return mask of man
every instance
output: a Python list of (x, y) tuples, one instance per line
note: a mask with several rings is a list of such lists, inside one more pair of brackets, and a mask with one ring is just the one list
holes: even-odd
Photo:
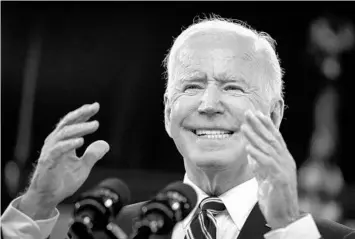
[[(171, 235), (173, 239), (194, 238), (286, 238), (350, 238), (355, 236), (355, 231), (332, 222), (314, 220), (311, 215), (301, 213), (297, 199), (296, 165), (278, 129), (281, 123), (284, 107), (282, 88), (282, 71), (276, 54), (274, 50), (272, 38), (266, 34), (260, 34), (240, 23), (214, 18), (201, 21), (187, 28), (175, 41), (166, 59), (168, 80), (165, 96), (165, 125), (167, 133), (174, 141), (183, 158), (186, 171), (184, 182), (195, 188), (198, 195), (199, 206), (181, 223), (177, 225)], [(75, 192), (84, 182), (93, 166), (110, 149), (105, 141), (97, 141), (90, 145), (80, 159), (74, 151), (83, 144), (83, 136), (98, 130), (98, 121), (86, 122), (99, 111), (99, 105), (95, 103), (80, 108), (65, 116), (45, 141), (37, 166), (27, 192), (22, 196), (14, 200), (2, 217), (4, 238), (44, 238), (48, 237), (58, 217), (58, 212), (55, 208), (62, 200)], [(131, 231), (133, 218), (137, 215), (140, 204), (125, 207), (116, 221), (128, 235)], [(220, 209), (203, 208), (211, 202), (217, 204)], [(22, 222), (15, 225), (13, 221)]]

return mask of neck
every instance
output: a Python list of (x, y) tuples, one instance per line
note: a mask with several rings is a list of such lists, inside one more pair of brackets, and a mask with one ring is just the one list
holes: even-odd
[(237, 170), (235, 167), (215, 168), (211, 169), (211, 168), (208, 169), (192, 167), (187, 167), (185, 160), (185, 167), (188, 178), (196, 185), (207, 194), (213, 196), (219, 196), (231, 189), (253, 178), (253, 174), (249, 168), (248, 163), (243, 164), (239, 166)]

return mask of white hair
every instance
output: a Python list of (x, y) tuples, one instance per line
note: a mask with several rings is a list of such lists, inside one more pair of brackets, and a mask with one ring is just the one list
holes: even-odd
[(280, 61), (275, 51), (276, 41), (268, 34), (264, 32), (258, 32), (242, 21), (226, 19), (217, 16), (213, 16), (208, 19), (196, 19), (193, 24), (184, 30), (174, 41), (173, 45), (166, 56), (163, 62), (166, 70), (165, 74), (166, 78), (166, 93), (169, 99), (172, 93), (172, 83), (174, 79), (173, 70), (177, 53), (182, 45), (193, 35), (197, 33), (204, 33), (215, 29), (234, 33), (240, 36), (246, 37), (253, 42), (253, 51), (255, 57), (259, 57), (259, 60), (264, 63), (260, 65), (260, 77), (267, 79), (265, 90), (270, 98), (279, 97), (277, 98), (283, 97), (283, 80), (282, 82), (283, 71), (280, 65)]

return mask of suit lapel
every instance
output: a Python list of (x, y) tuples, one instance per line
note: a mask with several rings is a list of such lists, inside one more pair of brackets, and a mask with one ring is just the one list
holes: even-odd
[(252, 210), (245, 223), (241, 230), (240, 235), (239, 233), (238, 239), (264, 239), (264, 234), (270, 231), (270, 228), (266, 226), (266, 221), (261, 211), (260, 210), (258, 203), (257, 203)]
[[(239, 234), (238, 239), (264, 239), (264, 234), (270, 231), (270, 228), (266, 226), (266, 221), (259, 207), (258, 202), (252, 210)], [(123, 208), (122, 213), (121, 211), (120, 216), (116, 222), (129, 236), (132, 232), (132, 224), (139, 214), (139, 209), (144, 203), (139, 203), (137, 204), (131, 205)], [(171, 238), (171, 234), (170, 236), (156, 237), (157, 238)]]

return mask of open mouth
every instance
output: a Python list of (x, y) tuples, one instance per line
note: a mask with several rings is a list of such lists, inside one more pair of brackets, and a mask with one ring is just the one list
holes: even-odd
[(193, 133), (198, 137), (200, 138), (211, 139), (225, 139), (230, 138), (233, 134), (234, 133), (233, 131), (225, 130), (189, 130)]

